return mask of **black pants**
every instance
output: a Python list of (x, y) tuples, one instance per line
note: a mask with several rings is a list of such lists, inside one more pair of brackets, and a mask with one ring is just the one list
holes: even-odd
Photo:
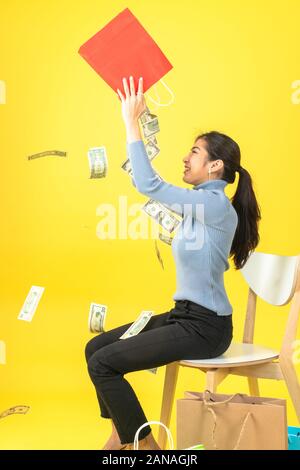
[[(214, 312), (196, 303), (187, 300), (175, 301), (175, 307), (169, 311), (161, 314), (153, 315), (143, 330), (138, 335), (122, 340), (118, 339), (129, 327), (134, 322), (131, 322), (98, 335), (87, 343), (85, 353), (90, 377), (95, 387), (100, 408), (101, 417), (112, 419), (120, 437), (121, 443), (132, 443), (137, 429), (143, 424), (148, 421), (134, 391), (128, 381), (124, 378), (124, 374), (135, 371), (159, 367), (178, 360), (189, 359), (206, 359), (216, 357), (227, 350), (232, 340), (232, 315), (224, 316), (219, 316)], [(151, 432), (150, 426), (145, 426), (140, 433), (138, 439), (142, 439)]]

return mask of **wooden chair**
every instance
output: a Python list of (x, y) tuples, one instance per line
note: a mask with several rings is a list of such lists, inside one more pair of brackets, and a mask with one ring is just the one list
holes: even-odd
[[(300, 423), (300, 388), (292, 358), (293, 352), (293, 343), (296, 338), (300, 309), (300, 256), (281, 256), (257, 252), (253, 252), (242, 269), (240, 270), (249, 287), (243, 339), (243, 343), (233, 343), (224, 354), (218, 357), (206, 360), (180, 360), (166, 365), (160, 421), (169, 427), (179, 368), (180, 366), (192, 368), (206, 373), (206, 389), (216, 393), (218, 385), (230, 374), (247, 377), (250, 395), (259, 396), (258, 378), (265, 378), (285, 381), (290, 396)], [(257, 296), (272, 305), (281, 306), (285, 305), (292, 301), (280, 352), (276, 351), (264, 346), (253, 344)], [(158, 445), (165, 450), (166, 442), (166, 433), (161, 426), (158, 437)]]

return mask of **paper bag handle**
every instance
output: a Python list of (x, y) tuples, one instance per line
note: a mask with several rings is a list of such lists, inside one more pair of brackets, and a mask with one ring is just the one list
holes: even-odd
[[(174, 102), (174, 94), (172, 91), (166, 84), (162, 79), (158, 80), (162, 83), (169, 92), (171, 95), (171, 100), (167, 103), (163, 104), (154, 100), (149, 96), (147, 96), (148, 99), (158, 106), (168, 106)], [(157, 96), (159, 101), (160, 101), (160, 99), (156, 90), (156, 84), (154, 84), (154, 87), (156, 95)]]
[[(244, 394), (238, 393), (236, 393), (231, 396), (227, 399), (222, 401), (214, 402), (209, 401), (211, 397), (211, 393), (209, 390), (205, 390), (203, 394), (203, 401), (205, 404), (206, 405), (212, 406), (216, 406), (220, 404), (224, 404), (230, 402), (234, 397), (238, 396), (242, 396)], [(208, 400), (207, 397), (207, 396), (209, 396)]]
[[(209, 390), (205, 390), (204, 394), (203, 395), (203, 401), (206, 406), (208, 411), (213, 415), (214, 422), (214, 426), (212, 432), (212, 439), (214, 446), (214, 447), (217, 451), (218, 448), (216, 444), (215, 433), (215, 431), (217, 423), (217, 417), (215, 412), (212, 408), (212, 406), (215, 406), (220, 404), (224, 404), (229, 402), (236, 396), (241, 395), (243, 394), (237, 393), (235, 394), (223, 401), (217, 402), (211, 402), (207, 400), (207, 396), (208, 394), (210, 398), (211, 393)], [(246, 424), (251, 414), (251, 412), (247, 412), (247, 413), (242, 423), (240, 432), (236, 443), (233, 449), (233, 450), (237, 450), (239, 446), (245, 430)]]
[(134, 450), (138, 450), (138, 437), (141, 429), (150, 424), (158, 424), (164, 427), (167, 433), (170, 446), (170, 449), (173, 450), (174, 448), (174, 444), (172, 435), (170, 431), (167, 426), (163, 423), (159, 421), (149, 421), (140, 426), (136, 432), (134, 439)]

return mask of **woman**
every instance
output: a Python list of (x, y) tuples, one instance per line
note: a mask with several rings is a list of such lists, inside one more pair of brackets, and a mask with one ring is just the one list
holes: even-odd
[[(158, 367), (181, 359), (204, 359), (216, 357), (226, 351), (232, 341), (232, 308), (224, 288), (223, 273), (229, 268), (228, 257), (233, 256), (235, 268), (241, 269), (259, 242), (258, 222), (261, 217), (249, 173), (240, 166), (240, 150), (238, 144), (229, 137), (214, 131), (198, 136), (190, 152), (183, 160), (185, 168), (183, 180), (193, 185), (193, 189), (181, 188), (165, 182), (153, 169), (146, 152), (140, 132), (138, 120), (146, 108), (141, 78), (136, 93), (133, 80), (130, 76), (130, 89), (125, 78), (123, 81), (125, 96), (118, 90), (122, 105), (122, 112), (127, 134), (127, 149), (132, 168), (134, 184), (139, 192), (163, 204), (184, 218), (172, 242), (172, 249), (176, 264), (177, 290), (174, 296), (175, 306), (170, 311), (153, 316), (143, 330), (137, 335), (125, 340), (118, 340), (132, 323), (125, 324), (95, 337), (87, 344), (85, 353), (90, 376), (96, 390), (102, 418), (112, 418), (112, 434), (103, 449), (132, 449), (136, 431), (147, 419), (135, 393), (123, 374), (130, 372)], [(160, 449), (152, 435), (151, 429), (149, 425), (140, 431), (139, 449)], [(240, 174), (237, 190), (231, 202), (224, 192), (224, 188), (235, 181), (235, 171)]]

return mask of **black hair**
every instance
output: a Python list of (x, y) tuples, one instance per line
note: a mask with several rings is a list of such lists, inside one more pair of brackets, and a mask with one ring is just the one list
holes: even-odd
[(252, 179), (248, 171), (240, 165), (241, 155), (239, 145), (230, 137), (222, 133), (215, 131), (209, 131), (211, 132), (203, 133), (196, 138), (195, 142), (200, 138), (204, 140), (206, 149), (208, 153), (208, 161), (213, 161), (219, 159), (223, 161), (222, 175), (219, 177), (229, 183), (234, 183), (236, 176), (236, 170), (239, 174), (239, 179), (237, 189), (234, 195), (231, 199), (232, 204), (236, 211), (238, 216), (238, 223), (231, 247), (230, 254), (233, 258), (236, 269), (241, 269), (258, 244), (260, 239), (258, 229), (258, 224), (261, 217), (261, 212), (253, 188)]

